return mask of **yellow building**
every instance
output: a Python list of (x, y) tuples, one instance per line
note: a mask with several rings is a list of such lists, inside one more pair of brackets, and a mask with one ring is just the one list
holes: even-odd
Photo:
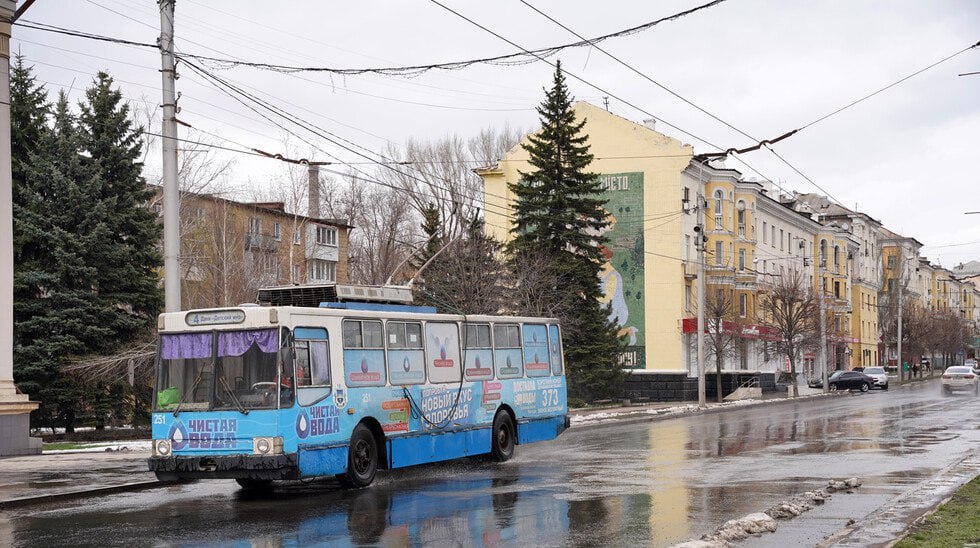
[[(640, 125), (585, 102), (578, 102), (573, 106), (577, 120), (585, 120), (584, 132), (594, 158), (587, 170), (599, 174), (605, 190), (610, 227), (606, 235), (611, 240), (606, 252), (610, 260), (601, 273), (605, 294), (628, 339), (629, 351), (624, 357), (623, 365), (644, 372), (672, 373), (687, 378), (687, 372), (679, 370), (682, 362), (682, 340), (680, 321), (686, 311), (682, 237), (683, 220), (693, 216), (684, 214), (684, 208), (693, 204), (694, 195), (683, 189), (680, 176), (692, 158), (692, 147), (656, 131), (652, 120)], [(507, 185), (519, 181), (519, 171), (531, 171), (527, 153), (519, 144), (506, 153), (496, 165), (476, 171), (484, 180), (486, 232), (501, 241), (508, 241), (513, 224), (512, 209), (514, 197)], [(678, 393), (674, 399), (682, 399), (685, 395)]]

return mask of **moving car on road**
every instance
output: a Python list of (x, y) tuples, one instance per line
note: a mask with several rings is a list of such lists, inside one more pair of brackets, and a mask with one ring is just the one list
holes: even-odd
[(967, 391), (973, 391), (974, 395), (980, 394), (980, 378), (970, 366), (951, 366), (946, 369), (942, 376), (942, 394), (949, 394), (954, 391), (960, 390)]
[(868, 367), (863, 370), (864, 375), (871, 376), (874, 381), (873, 387), (879, 388), (883, 390), (888, 390), (889, 383), (888, 382), (888, 375), (883, 367)]

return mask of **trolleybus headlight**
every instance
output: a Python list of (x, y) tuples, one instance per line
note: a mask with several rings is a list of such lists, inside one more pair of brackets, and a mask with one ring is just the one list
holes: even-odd
[(262, 455), (277, 454), (282, 453), (282, 437), (257, 437), (253, 439), (253, 453)]
[(155, 456), (166, 457), (171, 454), (171, 443), (167, 440), (156, 440), (154, 447)]

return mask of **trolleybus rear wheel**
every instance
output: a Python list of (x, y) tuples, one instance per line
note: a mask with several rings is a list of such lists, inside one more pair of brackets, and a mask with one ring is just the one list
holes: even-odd
[(513, 455), (515, 447), (515, 431), (513, 421), (510, 416), (506, 411), (499, 411), (496, 415), (493, 422), (491, 454), (493, 461), (502, 462), (509, 460)]
[(348, 457), (347, 472), (338, 478), (344, 486), (356, 488), (365, 487), (372, 483), (378, 469), (378, 453), (377, 442), (372, 432), (363, 424), (358, 424), (351, 436)]

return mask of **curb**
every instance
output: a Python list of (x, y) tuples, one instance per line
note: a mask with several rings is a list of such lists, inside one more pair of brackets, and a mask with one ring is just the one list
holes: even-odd
[[(816, 394), (792, 398), (761, 400), (750, 404), (736, 405), (725, 407), (718, 406), (673, 413), (665, 412), (658, 414), (647, 414), (643, 411), (623, 413), (623, 418), (611, 417), (607, 419), (593, 421), (583, 424), (572, 424), (570, 430), (583, 430), (602, 426), (634, 424), (667, 420), (685, 417), (720, 413), (738, 409), (744, 409), (772, 405), (782, 405), (794, 403), (800, 403), (817, 399), (840, 396), (847, 392), (840, 392), (836, 393)], [(635, 417), (629, 417), (634, 414), (639, 415)]]
[(169, 485), (169, 483), (156, 480), (130, 483), (121, 485), (60, 493), (26, 497), (0, 501), (0, 510), (5, 510), (57, 501), (72, 500), (115, 493), (136, 491)]

